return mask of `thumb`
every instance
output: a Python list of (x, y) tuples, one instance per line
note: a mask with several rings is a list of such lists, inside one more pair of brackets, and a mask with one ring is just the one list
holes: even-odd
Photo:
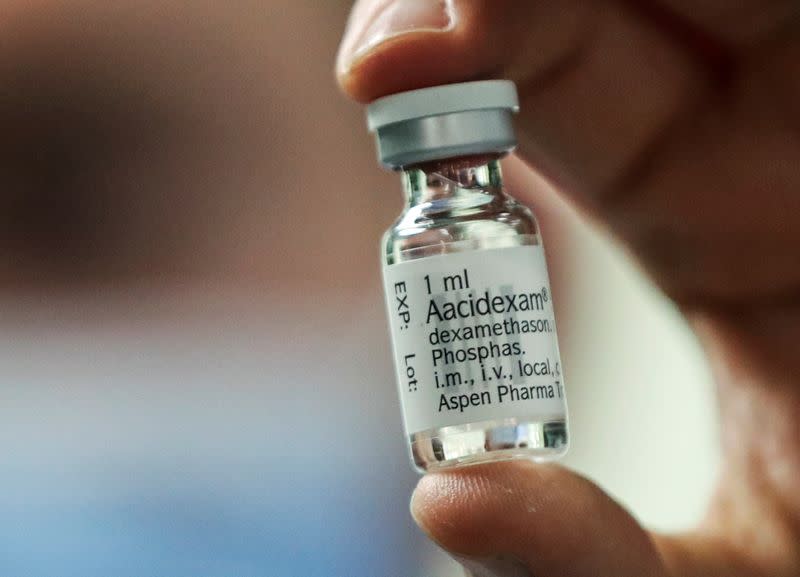
[(571, 576), (658, 577), (666, 574), (660, 554), (650, 537), (629, 514), (591, 482), (556, 465), (538, 465), (520, 461), (476, 466), (425, 475), (419, 483), (411, 502), (412, 514), (419, 525), (433, 540), (450, 553), (475, 576), (510, 577), (529, 575), (538, 577)]

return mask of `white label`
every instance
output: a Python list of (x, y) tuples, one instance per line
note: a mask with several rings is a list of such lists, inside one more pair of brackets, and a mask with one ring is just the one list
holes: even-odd
[(543, 249), (539, 246), (525, 246), (451, 253), (384, 266), (384, 283), (389, 314), (398, 382), (406, 430), (410, 434), (436, 428), (512, 417), (545, 420), (565, 418), (566, 410), (552, 301)]

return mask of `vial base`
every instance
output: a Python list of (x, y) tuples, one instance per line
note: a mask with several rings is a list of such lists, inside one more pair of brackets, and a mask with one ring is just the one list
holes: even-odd
[(410, 435), (412, 459), (417, 469), (422, 472), (499, 460), (522, 459), (545, 461), (556, 459), (564, 455), (568, 448), (567, 422), (563, 419), (547, 420), (531, 420), (523, 418), (515, 418), (453, 426), (430, 430)]

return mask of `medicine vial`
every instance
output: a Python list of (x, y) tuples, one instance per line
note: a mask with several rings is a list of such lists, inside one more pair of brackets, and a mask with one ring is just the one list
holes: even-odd
[(369, 130), (376, 133), (380, 161), (387, 167), (401, 172), (406, 201), (403, 212), (382, 238), (383, 277), (400, 399), (411, 457), (416, 468), (422, 472), (445, 467), (512, 458), (552, 459), (565, 454), (568, 444), (567, 411), (550, 286), (538, 225), (530, 211), (505, 193), (499, 160), (516, 146), (511, 116), (519, 109), (514, 83), (495, 80), (446, 85), (396, 94), (375, 100), (367, 110)]

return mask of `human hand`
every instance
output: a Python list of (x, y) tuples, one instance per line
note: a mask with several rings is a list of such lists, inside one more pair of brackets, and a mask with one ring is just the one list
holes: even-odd
[(722, 576), (797, 575), (800, 571), (800, 187), (800, 7), (795, 0), (609, 1), (605, 2), (513, 0), (361, 0), (355, 7), (336, 63), (339, 82), (349, 97), (365, 102), (387, 93), (499, 75), (516, 81), (521, 95), (521, 156), (555, 182), (572, 201), (622, 239), (663, 290), (683, 310), (708, 353), (717, 382), (722, 429), (723, 463), (719, 485), (703, 524), (687, 534), (668, 536), (648, 533), (594, 484), (560, 467), (519, 462), (479, 466), (427, 475), (420, 481), (411, 503), (416, 522), (436, 541), (478, 575)]

